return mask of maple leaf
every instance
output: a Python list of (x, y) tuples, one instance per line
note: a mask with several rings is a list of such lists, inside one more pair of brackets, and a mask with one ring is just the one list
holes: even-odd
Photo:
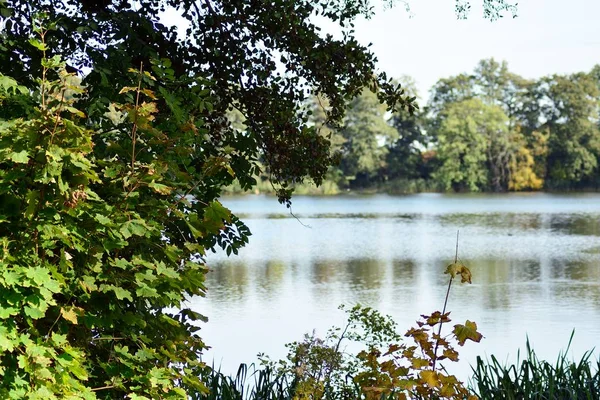
[(446, 269), (444, 273), (446, 274), (450, 274), (452, 278), (454, 278), (459, 275), (461, 276), (461, 283), (472, 283), (471, 280), (472, 276), (471, 271), (467, 267), (462, 264), (458, 263), (451, 263)]
[(477, 331), (477, 323), (467, 320), (465, 325), (459, 324), (455, 324), (453, 332), (458, 341), (459, 345), (463, 345), (467, 340), (471, 340), (475, 342), (479, 342), (483, 338), (482, 334)]
[(438, 375), (436, 371), (426, 370), (422, 370), (419, 374), (421, 378), (424, 382), (427, 385), (432, 388), (436, 388), (440, 386), (440, 382), (437, 375)]

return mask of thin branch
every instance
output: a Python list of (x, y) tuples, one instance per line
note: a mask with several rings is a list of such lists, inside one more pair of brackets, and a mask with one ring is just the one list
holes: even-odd
[(115, 388), (115, 385), (108, 385), (106, 386), (95, 388), (90, 389), (93, 391), (97, 391), (110, 389)]
[[(438, 331), (436, 342), (434, 349), (434, 356), (433, 360), (432, 369), (434, 371), (436, 370), (437, 352), (439, 344), (443, 322), (443, 316), (445, 315), (451, 286), (453, 280), (453, 276), (451, 273), (446, 294)], [(459, 234), (459, 230), (457, 230), (456, 247), (454, 263), (457, 263), (458, 259)]]
[(455, 257), (454, 263), (456, 263), (458, 259), (458, 254), (459, 238), (459, 230), (457, 230), (456, 242), (456, 246)]
[(131, 137), (132, 135), (132, 152), (131, 169), (132, 173), (134, 171), (135, 155), (136, 136), (137, 130), (137, 124), (138, 116), (139, 104), (141, 89), (142, 78), (143, 68), (143, 63), (140, 63), (139, 79), (138, 84), (136, 96), (135, 112), (132, 130)]

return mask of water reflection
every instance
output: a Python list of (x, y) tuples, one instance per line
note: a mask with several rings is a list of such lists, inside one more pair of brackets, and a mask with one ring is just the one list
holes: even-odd
[[(408, 288), (413, 289), (424, 288), (442, 295), (449, 276), (442, 273), (448, 260), (438, 259), (431, 262), (419, 263), (413, 259), (397, 259), (391, 260), (366, 258), (342, 260), (316, 260), (303, 265), (290, 265), (280, 260), (270, 260), (263, 264), (246, 264), (240, 261), (227, 261), (216, 263), (208, 274), (207, 283), (212, 301), (234, 303), (246, 296), (260, 302), (266, 295), (269, 301), (287, 288), (309, 284), (326, 293), (340, 292), (347, 299), (360, 298), (365, 292), (396, 291)], [(461, 261), (471, 269), (474, 278), (472, 287), (475, 293), (471, 294), (483, 300), (486, 308), (507, 310), (524, 302), (528, 298), (543, 294), (563, 298), (568, 291), (568, 298), (575, 301), (585, 301), (600, 297), (600, 263), (588, 260), (542, 259), (535, 260), (489, 259), (466, 259)], [(458, 297), (469, 294), (456, 293)]]
[(248, 289), (249, 283), (249, 267), (246, 263), (239, 261), (234, 262), (229, 262), (221, 263), (211, 268), (208, 274), (207, 285), (209, 289), (210, 295), (214, 300), (219, 301), (225, 300), (230, 301), (238, 301), (243, 298)]
[(416, 280), (417, 266), (415, 260), (409, 259), (404, 260), (392, 260), (392, 284), (395, 286), (405, 286), (414, 287)]
[[(537, 195), (507, 196), (424, 196), (395, 198), (380, 196), (360, 198), (295, 198), (294, 210), (308, 229), (265, 198), (234, 201), (229, 205), (235, 213), (246, 213), (246, 221), (253, 233), (249, 246), (241, 250), (239, 257), (229, 258), (220, 253), (209, 259), (211, 270), (207, 277), (208, 296), (192, 300), (192, 306), (211, 319), (203, 328), (202, 336), (213, 349), (207, 355), (209, 363), (215, 357), (234, 373), (238, 363), (254, 361), (256, 353), (263, 351), (277, 358), (285, 355), (284, 343), (296, 340), (314, 328), (321, 333), (333, 325), (342, 325), (344, 315), (336, 310), (339, 304), (362, 303), (392, 315), (403, 330), (412, 325), (419, 315), (442, 308), (448, 279), (443, 272), (454, 256), (456, 230), (460, 229), (459, 257), (473, 272), (473, 285), (453, 285), (449, 305), (454, 321), (475, 320), (486, 338), (480, 345), (464, 349), (464, 360), (471, 363), (477, 354), (494, 353), (502, 357), (523, 344), (528, 334), (540, 356), (553, 359), (575, 327), (577, 337), (571, 349), (580, 353), (600, 344), (600, 195), (570, 196)], [(462, 373), (469, 374), (468, 364)]]

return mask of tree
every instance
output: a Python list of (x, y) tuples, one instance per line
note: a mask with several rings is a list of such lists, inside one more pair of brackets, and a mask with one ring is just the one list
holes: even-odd
[(398, 137), (398, 132), (387, 123), (385, 116), (386, 106), (379, 103), (378, 99), (368, 89), (364, 89), (362, 93), (350, 102), (340, 133), (345, 140), (342, 146), (342, 157), (340, 166), (345, 176), (352, 181), (352, 185), (359, 187), (364, 185), (376, 178), (381, 169), (385, 166), (385, 158), (387, 151), (385, 144), (389, 144)]
[[(407, 179), (428, 178), (429, 172), (426, 167), (421, 152), (427, 148), (428, 143), (428, 139), (423, 131), (424, 113), (419, 111), (418, 112), (410, 113), (401, 108), (395, 110), (392, 114), (389, 122), (391, 126), (395, 128), (398, 133), (398, 137), (389, 144), (387, 157), (386, 176), (387, 179)], [(408, 94), (416, 98), (417, 96), (416, 86), (411, 77), (404, 77), (401, 81), (403, 86)]]
[[(7, 0), (0, 2), (0, 79), (2, 107), (0, 126), (0, 286), (0, 372), (3, 377), (0, 389), (2, 398), (199, 398), (205, 389), (200, 381), (202, 344), (196, 323), (204, 318), (185, 307), (186, 297), (204, 295), (205, 252), (219, 246), (233, 253), (247, 241), (248, 229), (216, 200), (222, 189), (236, 178), (246, 190), (252, 187), (262, 157), (282, 202), (290, 202), (290, 184), (310, 176), (318, 185), (333, 160), (328, 143), (309, 122), (305, 99), (312, 90), (330, 99), (329, 121), (341, 122), (346, 102), (370, 87), (389, 107), (404, 106), (414, 111), (414, 103), (383, 74), (375, 72), (375, 56), (353, 38), (352, 23), (356, 17), (372, 13), (367, 1), (268, 1), (80, 0)], [(341, 25), (342, 39), (322, 35), (309, 17), (317, 13)], [(159, 17), (168, 8), (177, 9), (188, 27), (183, 37)], [(229, 115), (236, 108), (243, 116), (245, 130), (232, 128)], [(82, 80), (80, 85), (72, 84), (73, 72)]]
[(543, 126), (549, 133), (547, 164), (548, 172), (548, 178), (552, 180), (553, 185), (565, 186), (581, 184), (591, 181), (598, 168), (598, 157), (600, 153), (600, 133), (597, 122), (599, 113), (598, 97), (599, 93), (597, 85), (591, 75), (583, 73), (579, 73), (568, 76), (555, 75), (544, 79), (542, 89), (545, 96), (543, 110), (546, 121)]
[(445, 189), (477, 191), (485, 190), (491, 183), (497, 191), (499, 186), (505, 177), (505, 150), (508, 133), (508, 119), (499, 107), (484, 104), (479, 99), (473, 99), (449, 104), (443, 112), (442, 122), (437, 133), (438, 150), (441, 166), (434, 176)]

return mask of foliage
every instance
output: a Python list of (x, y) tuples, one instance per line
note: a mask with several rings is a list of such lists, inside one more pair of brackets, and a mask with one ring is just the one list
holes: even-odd
[[(79, 109), (79, 99), (89, 94), (67, 71), (59, 56), (47, 57), (47, 31), (36, 27), (39, 38), (30, 42), (42, 52), (42, 72), (37, 88), (25, 89), (4, 76), (2, 101), (13, 101), (12, 96), (25, 96), (31, 108), (0, 122), (0, 232), (2, 251), (0, 258), (0, 351), (0, 368), (3, 378), (0, 390), (1, 398), (81, 398), (184, 399), (207, 390), (198, 377), (203, 367), (199, 357), (205, 345), (196, 334), (203, 316), (185, 307), (186, 298), (204, 295), (205, 251), (218, 245), (233, 253), (248, 240), (249, 230), (215, 199), (207, 203), (193, 197), (204, 185), (220, 181), (218, 177), (232, 174), (228, 149), (214, 148), (201, 136), (202, 120), (194, 110), (206, 108), (212, 102), (204, 80), (173, 76), (165, 63), (153, 64), (153, 74), (143, 69), (129, 71), (130, 84), (120, 90), (122, 102), (111, 104), (102, 120), (103, 129), (94, 128), (94, 119)], [(176, 98), (186, 99), (178, 89), (185, 84), (190, 97), (176, 106), (171, 103)], [(160, 104), (174, 111), (168, 118), (161, 117)]]
[[(56, 3), (46, 0), (8, 0), (2, 3), (2, 21), (8, 28), (1, 38), (0, 73), (10, 75), (26, 85), (40, 74), (40, 55), (30, 43), (34, 13), (45, 12), (51, 22), (59, 21), (49, 36), (50, 55), (61, 55), (73, 70), (86, 71), (82, 82), (91, 89), (80, 107), (94, 122), (99, 122), (110, 103), (116, 101), (120, 89), (126, 85), (126, 71), (131, 68), (150, 70), (153, 60), (170, 60), (164, 70), (176, 76), (187, 76), (205, 80), (204, 89), (211, 93), (211, 99), (202, 111), (204, 134), (223, 147), (231, 147), (231, 166), (243, 188), (250, 189), (255, 183), (253, 176), (259, 173), (257, 159), (261, 157), (273, 184), (277, 186), (281, 201), (289, 202), (291, 191), (288, 186), (308, 176), (319, 185), (333, 159), (329, 151), (329, 143), (308, 123), (309, 111), (304, 105), (309, 91), (326, 96), (329, 101), (328, 119), (335, 123), (342, 119), (346, 102), (368, 87), (390, 107), (401, 106), (414, 110), (414, 103), (405, 96), (401, 87), (392, 83), (384, 74), (376, 72), (374, 55), (354, 38), (353, 20), (359, 16), (372, 14), (372, 8), (367, 1), (301, 1), (283, 0), (274, 2), (220, 1), (154, 1), (128, 2), (119, 0), (91, 1), (70, 0)], [(321, 33), (310, 17), (316, 13), (338, 24), (344, 35), (340, 40)], [(183, 94), (191, 96), (190, 87), (180, 86), (180, 93), (163, 101), (179, 118), (182, 114)], [(178, 32), (175, 26), (166, 26), (160, 16), (168, 9), (176, 9), (186, 32)], [(244, 116), (246, 131), (242, 137), (226, 119), (234, 108)]]
[[(288, 344), (288, 358), (275, 363), (263, 356), (268, 371), (275, 370), (281, 380), (288, 382), (294, 399), (377, 399), (384, 398), (405, 399), (410, 398), (475, 399), (456, 377), (447, 373), (439, 364), (445, 360), (458, 362), (458, 353), (454, 348), (453, 342), (461, 347), (468, 341), (479, 342), (482, 337), (474, 322), (468, 321), (463, 324), (456, 324), (450, 334), (442, 335), (442, 325), (451, 322), (445, 304), (443, 312), (437, 311), (429, 315), (422, 315), (416, 327), (409, 329), (404, 335), (412, 343), (401, 343), (401, 336), (396, 333), (396, 323), (388, 316), (384, 316), (372, 309), (358, 305), (346, 311), (348, 315), (347, 323), (343, 328), (337, 327), (330, 329), (322, 340), (314, 334), (305, 336), (304, 341)], [(449, 277), (448, 296), (453, 279), (459, 277), (464, 282), (472, 282), (470, 269), (456, 261), (445, 269)]]
[(595, 399), (600, 397), (600, 360), (594, 365), (591, 359), (591, 352), (586, 352), (578, 362), (568, 360), (566, 355), (572, 339), (573, 334), (566, 351), (560, 355), (554, 365), (546, 361), (539, 360), (527, 340), (526, 359), (513, 365), (503, 365), (492, 355), (490, 360), (484, 360), (478, 356), (476, 365), (473, 369), (474, 374), (471, 384), (475, 392), (482, 398), (493, 400), (498, 399), (526, 399), (537, 400), (546, 399), (550, 400), (569, 399)]
[(349, 179), (355, 181), (355, 185), (360, 186), (362, 182), (372, 180), (385, 165), (385, 159), (388, 147), (380, 144), (391, 144), (398, 136), (398, 132), (388, 124), (385, 118), (385, 106), (380, 104), (375, 96), (369, 90), (363, 90), (361, 94), (351, 101), (340, 129), (340, 135), (345, 139), (341, 147), (341, 153), (342, 159), (340, 167)]
[[(498, 192), (549, 189), (597, 189), (600, 182), (598, 175), (598, 158), (600, 154), (600, 91), (600, 65), (588, 73), (549, 76), (535, 81), (525, 79), (509, 71), (507, 63), (488, 59), (479, 62), (472, 74), (464, 74), (442, 79), (433, 87), (428, 104), (423, 110), (412, 113), (400, 108), (382, 116), (380, 109), (355, 106), (366, 103), (363, 95), (354, 101), (353, 106), (347, 109), (346, 121), (369, 121), (368, 126), (353, 122), (354, 129), (328, 124), (324, 114), (315, 108), (314, 119), (336, 149), (343, 149), (340, 167), (329, 171), (328, 180), (350, 189), (404, 193), (423, 191), (491, 191)], [(405, 77), (402, 85), (409, 96), (417, 98), (409, 79)], [(357, 180), (350, 182), (339, 181), (340, 176), (358, 176)], [(364, 161), (362, 175), (357, 173), (357, 160)], [(388, 131), (389, 124), (395, 132)]]
[(486, 188), (489, 183), (486, 171), (486, 161), (488, 161), (488, 155), (492, 150), (492, 140), (507, 134), (506, 117), (498, 107), (489, 106), (476, 99), (472, 99), (456, 103), (452, 103), (442, 112), (444, 116), (437, 135), (438, 147), (438, 156), (441, 162), (440, 168), (434, 175), (446, 189), (478, 191)]
[(599, 90), (591, 75), (579, 73), (568, 77), (562, 76), (554, 76), (543, 81), (543, 91), (547, 105), (543, 108), (546, 119), (545, 125), (550, 133), (548, 144), (548, 154), (547, 161), (549, 178), (559, 184), (566, 181), (576, 184), (591, 178), (598, 170), (598, 156), (600, 152), (600, 132), (597, 121), (600, 114)]

